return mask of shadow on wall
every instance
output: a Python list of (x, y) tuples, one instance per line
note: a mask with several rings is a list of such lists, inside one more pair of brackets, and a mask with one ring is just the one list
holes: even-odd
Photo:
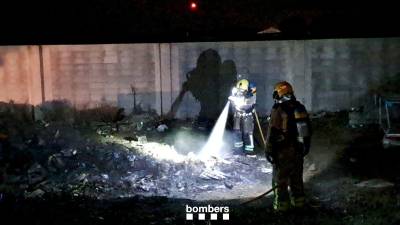
[(201, 108), (197, 120), (201, 122), (213, 121), (217, 119), (225, 104), (230, 93), (230, 89), (234, 84), (237, 72), (235, 62), (232, 60), (225, 60), (223, 63), (219, 54), (216, 50), (209, 49), (202, 52), (198, 58), (196, 67), (186, 74), (186, 81), (183, 83), (182, 88), (178, 96), (174, 101), (171, 107), (171, 111), (167, 114), (171, 118), (175, 117), (176, 113), (179, 108), (185, 94), (189, 91), (200, 103)]

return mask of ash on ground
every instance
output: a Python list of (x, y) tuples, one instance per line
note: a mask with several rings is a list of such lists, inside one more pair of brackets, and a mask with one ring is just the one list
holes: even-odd
[[(99, 199), (111, 199), (138, 196), (162, 196), (197, 200), (218, 199), (234, 199), (251, 197), (266, 190), (270, 185), (272, 168), (262, 155), (247, 156), (227, 154), (221, 158), (211, 157), (207, 159), (199, 159), (196, 154), (206, 139), (206, 134), (194, 130), (190, 122), (174, 121), (175, 126), (158, 121), (158, 117), (148, 113), (128, 116), (117, 122), (111, 117), (109, 121), (96, 121), (84, 122), (55, 120), (47, 121), (45, 117), (33, 120), (19, 116), (21, 113), (9, 113), (10, 108), (3, 109), (2, 113), (7, 115), (6, 120), (2, 120), (0, 133), (4, 133), (1, 150), (1, 192), (9, 192), (27, 198), (39, 198), (47, 194), (68, 194)], [(194, 144), (181, 143), (182, 133), (190, 133), (198, 142)]]

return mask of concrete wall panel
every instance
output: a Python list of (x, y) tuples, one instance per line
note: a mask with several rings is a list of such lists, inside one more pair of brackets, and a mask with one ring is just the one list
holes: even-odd
[(0, 101), (7, 102), (12, 101), (23, 104), (25, 103), (38, 104), (41, 102), (41, 84), (40, 71), (39, 52), (37, 46), (2, 46), (0, 49)]
[(373, 39), (339, 39), (292, 41), (217, 42), (142, 44), (71, 45), (33, 46), (0, 46), (0, 101), (39, 104), (43, 101), (66, 100), (78, 108), (92, 107), (107, 104), (124, 107), (129, 111), (133, 108), (132, 86), (136, 93), (136, 103), (144, 110), (154, 110), (160, 114), (168, 114), (180, 118), (192, 118), (201, 115), (205, 116), (218, 114), (225, 104), (237, 74), (242, 74), (257, 84), (258, 111), (263, 114), (268, 114), (273, 102), (271, 98), (274, 83), (285, 79), (293, 84), (297, 98), (311, 110), (338, 110), (360, 105), (369, 101), (369, 89), (387, 76), (400, 76), (400, 38), (375, 38)]

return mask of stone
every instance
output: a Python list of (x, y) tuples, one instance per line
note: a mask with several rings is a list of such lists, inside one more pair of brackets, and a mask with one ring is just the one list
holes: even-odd
[(147, 143), (147, 137), (145, 136), (138, 136), (138, 140), (139, 144), (141, 144), (142, 145)]
[(65, 157), (71, 157), (77, 154), (77, 150), (75, 149), (65, 149), (61, 151), (62, 155)]
[(30, 185), (33, 185), (38, 183), (46, 179), (47, 173), (46, 171), (40, 164), (36, 163), (35, 164), (31, 166), (28, 170), (28, 181)]
[(39, 189), (36, 190), (32, 192), (28, 193), (25, 194), (25, 198), (38, 198), (42, 197), (45, 193), (43, 190)]
[(44, 114), (40, 108), (41, 107), (34, 106), (36, 107), (33, 107), (34, 114), (34, 118), (35, 122), (38, 121), (43, 121), (44, 119)]
[(381, 179), (371, 179), (369, 180), (363, 181), (356, 184), (354, 184), (358, 187), (365, 188), (376, 188), (376, 189), (392, 187), (394, 186), (394, 184), (385, 180)]
[(272, 168), (267, 168), (263, 167), (262, 169), (261, 167), (261, 171), (262, 173), (271, 174), (272, 172)]
[(168, 128), (169, 127), (164, 124), (162, 124), (158, 126), (157, 129), (158, 132), (163, 132), (167, 130)]
[(56, 171), (64, 169), (66, 165), (62, 158), (61, 154), (57, 153), (58, 154), (51, 155), (48, 159), (48, 167), (51, 171), (56, 172)]
[(233, 184), (232, 183), (228, 181), (224, 181), (225, 188), (226, 186), (228, 189), (232, 189), (233, 188)]

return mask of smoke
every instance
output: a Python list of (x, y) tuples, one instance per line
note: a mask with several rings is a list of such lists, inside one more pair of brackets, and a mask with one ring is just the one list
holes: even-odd
[(179, 130), (179, 131), (173, 134), (171, 134), (171, 139), (172, 139), (171, 143), (176, 149), (180, 154), (182, 154), (186, 155), (191, 152), (195, 154), (197, 154), (200, 150), (205, 144), (207, 140), (207, 136), (205, 134), (198, 132), (190, 130)]
[(224, 138), (225, 128), (227, 120), (229, 110), (230, 102), (228, 101), (225, 106), (216, 123), (205, 145), (201, 150), (199, 154), (200, 159), (201, 158), (207, 158), (211, 156), (220, 157), (222, 156), (222, 152), (226, 146), (226, 144), (224, 144)]
[[(215, 125), (212, 130), (210, 135), (205, 134), (205, 133), (190, 129), (185, 129), (183, 128), (176, 132), (171, 133), (164, 139), (165, 143), (173, 147), (177, 154), (181, 156), (185, 156), (201, 160), (207, 160), (213, 157), (222, 158), (226, 155), (230, 154), (232, 145), (233, 136), (231, 132), (225, 130), (229, 109), (230, 104), (231, 103), (227, 102)], [(169, 154), (173, 155), (171, 151)]]

